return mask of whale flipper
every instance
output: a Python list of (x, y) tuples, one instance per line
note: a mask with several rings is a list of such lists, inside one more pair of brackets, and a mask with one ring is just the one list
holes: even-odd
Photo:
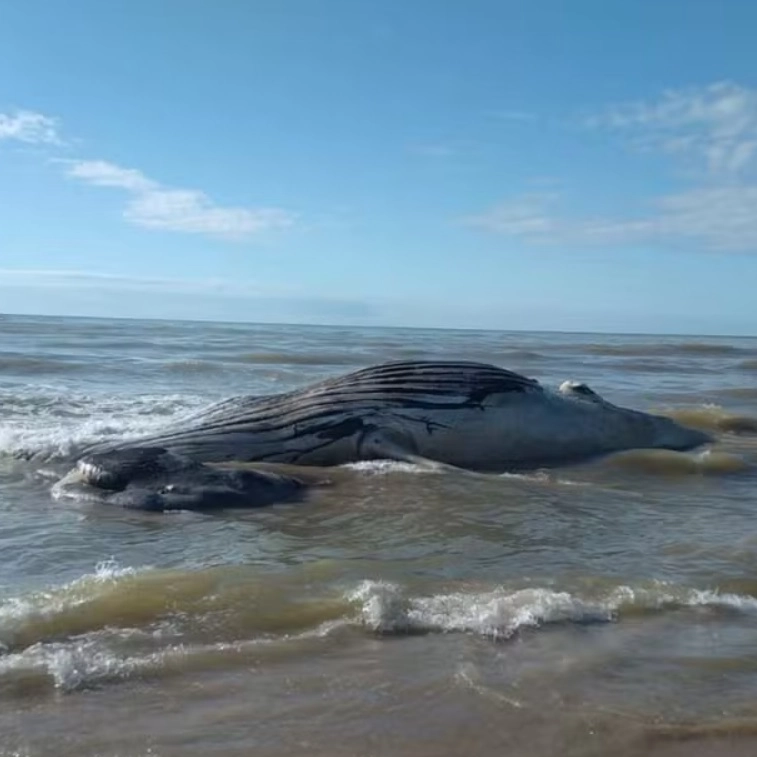
[(374, 429), (366, 434), (361, 443), (360, 448), (361, 457), (365, 460), (376, 459), (384, 459), (413, 464), (429, 472), (463, 472), (462, 468), (439, 461), (418, 454), (411, 439), (392, 430)]

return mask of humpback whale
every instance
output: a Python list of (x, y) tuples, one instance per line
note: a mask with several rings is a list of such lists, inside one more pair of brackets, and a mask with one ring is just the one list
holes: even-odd
[(681, 425), (671, 419), (611, 404), (583, 383), (567, 381), (554, 391), (535, 380), (493, 365), (474, 362), (439, 360), (391, 362), (369, 367), (286, 393), (260, 397), (235, 397), (216, 404), (191, 417), (144, 438), (92, 447), (78, 461), (77, 466), (58, 486), (59, 493), (81, 485), (113, 504), (148, 509), (254, 506), (299, 495), (305, 484), (295, 477), (264, 470), (224, 468), (227, 463), (285, 463), (300, 466), (330, 467), (370, 459), (390, 459), (437, 467), (496, 473), (570, 463), (633, 448), (692, 449), (712, 441), (707, 434)]

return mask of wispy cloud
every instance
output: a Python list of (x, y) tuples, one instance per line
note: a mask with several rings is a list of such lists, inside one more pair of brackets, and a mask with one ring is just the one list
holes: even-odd
[(263, 289), (254, 281), (241, 279), (205, 278), (200, 279), (134, 276), (93, 271), (57, 269), (32, 269), (0, 268), (0, 280), (4, 288), (23, 287), (65, 289), (95, 289), (99, 291), (117, 290), (149, 293), (255, 296), (263, 293)]
[(712, 251), (757, 252), (757, 184), (700, 188), (655, 198), (648, 213), (639, 217), (617, 218), (572, 218), (560, 213), (561, 195), (556, 193), (524, 194), (501, 203), (481, 214), (465, 219), (469, 225), (537, 244), (550, 245), (560, 244), (613, 246), (655, 242), (693, 244)]
[(58, 145), (63, 143), (59, 135), (57, 120), (39, 113), (26, 110), (18, 110), (11, 114), (0, 113), (0, 140), (13, 140), (28, 144), (51, 144)]
[(125, 219), (133, 224), (147, 228), (200, 234), (230, 239), (245, 239), (265, 231), (291, 226), (295, 218), (290, 212), (277, 208), (260, 208), (226, 207), (217, 205), (204, 193), (198, 190), (167, 187), (151, 179), (138, 170), (123, 167), (101, 160), (85, 161), (65, 161), (68, 176), (95, 186), (123, 189), (129, 196), (124, 213)]
[(732, 176), (754, 167), (757, 157), (757, 90), (747, 88), (732, 82), (725, 81), (698, 88), (689, 88), (666, 91), (658, 100), (616, 104), (586, 119), (587, 126), (621, 131), (630, 134), (638, 146), (657, 149), (669, 155), (691, 159), (696, 166), (715, 176)]
[(646, 199), (647, 211), (634, 216), (576, 218), (561, 212), (563, 194), (555, 192), (529, 192), (512, 197), (481, 213), (465, 219), (469, 225), (537, 244), (557, 244), (618, 246), (642, 243), (682, 244), (712, 251), (757, 252), (757, 182), (754, 170), (757, 166), (757, 91), (729, 82), (720, 82), (703, 87), (666, 91), (659, 99), (613, 105), (586, 119), (587, 127), (630, 135), (633, 147), (656, 151), (672, 161), (684, 160), (689, 171), (686, 175), (687, 185), (677, 192)]
[(531, 238), (537, 241), (546, 241), (557, 233), (561, 223), (551, 215), (552, 208), (559, 198), (559, 194), (534, 192), (520, 195), (504, 201), (481, 214), (465, 219), (466, 223), (491, 231), (513, 236)]

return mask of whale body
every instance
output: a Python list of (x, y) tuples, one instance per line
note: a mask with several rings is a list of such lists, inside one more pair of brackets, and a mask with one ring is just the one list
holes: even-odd
[[(157, 487), (178, 486), (183, 477), (185, 490), (216, 489), (222, 502), (224, 472), (215, 467), (208, 483), (201, 480), (208, 464), (236, 462), (286, 463), (302, 466), (336, 466), (365, 460), (389, 459), (482, 472), (505, 472), (571, 463), (619, 451), (642, 448), (689, 450), (713, 441), (706, 433), (683, 426), (672, 419), (612, 404), (582, 383), (567, 381), (554, 391), (535, 380), (493, 365), (458, 361), (403, 361), (373, 366), (285, 393), (261, 397), (235, 397), (212, 406), (190, 418), (144, 438), (93, 447), (79, 461), (76, 469), (83, 482), (100, 489), (104, 480), (119, 481), (119, 491), (127, 490), (136, 474), (142, 496)], [(137, 449), (152, 451), (140, 453), (151, 473), (146, 476), (143, 464), (128, 472)], [(244, 501), (245, 483), (235, 482), (239, 502)], [(197, 495), (196, 502), (207, 504), (213, 498)]]

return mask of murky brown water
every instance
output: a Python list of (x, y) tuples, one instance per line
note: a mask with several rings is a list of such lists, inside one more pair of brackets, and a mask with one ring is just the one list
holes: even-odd
[[(696, 755), (757, 753), (757, 415), (757, 340), (243, 326), (17, 318), (0, 321), (0, 687), (0, 754), (37, 755), (409, 755)], [(331, 472), (334, 485), (316, 490), (307, 502), (251, 512), (144, 514), (51, 500), (49, 487), (61, 455), (90, 440), (144, 430), (225, 395), (277, 391), (372, 362), (411, 355), (487, 360), (554, 384), (568, 378), (582, 379), (614, 402), (666, 411), (718, 434), (714, 448), (690, 454), (633, 452), (585, 465), (521, 476), (462, 476), (428, 473), (400, 464), (367, 464)]]

